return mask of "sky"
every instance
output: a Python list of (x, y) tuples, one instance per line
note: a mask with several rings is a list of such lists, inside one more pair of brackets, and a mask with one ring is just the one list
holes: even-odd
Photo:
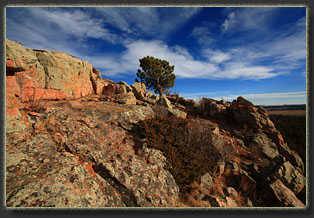
[(21, 43), (27, 48), (51, 50), (64, 52), (75, 56), (80, 59), (88, 61), (101, 72), (103, 78), (107, 78), (117, 82), (122, 80), (131, 85), (135, 82), (136, 72), (140, 68), (138, 60), (149, 55), (167, 61), (174, 66), (175, 86), (168, 90), (172, 93), (177, 93), (183, 97), (197, 100), (203, 97), (231, 101), (241, 96), (258, 105), (306, 104), (306, 7), (301, 7), (6, 7), (6, 38)]

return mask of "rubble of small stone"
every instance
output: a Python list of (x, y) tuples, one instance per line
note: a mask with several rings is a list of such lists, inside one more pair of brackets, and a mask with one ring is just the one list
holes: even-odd
[[(7, 207), (56, 207), (60, 208), (105, 207), (257, 207), (306, 207), (306, 199), (302, 197), (306, 187), (306, 171), (303, 162), (298, 153), (290, 148), (274, 125), (263, 108), (255, 106), (241, 96), (232, 102), (218, 101), (204, 97), (199, 103), (176, 95), (158, 96), (147, 90), (144, 83), (135, 83), (130, 85), (122, 81), (116, 83), (110, 80), (101, 78), (100, 72), (87, 62), (60, 52), (27, 49), (18, 43), (6, 39), (6, 132), (5, 165), (6, 191), (5, 198)], [(171, 162), (163, 151), (150, 147), (138, 130), (144, 121), (161, 115), (170, 119), (175, 118), (186, 120), (194, 119), (206, 124), (218, 158), (212, 163), (213, 167), (188, 185), (189, 191), (181, 189), (171, 171)]]

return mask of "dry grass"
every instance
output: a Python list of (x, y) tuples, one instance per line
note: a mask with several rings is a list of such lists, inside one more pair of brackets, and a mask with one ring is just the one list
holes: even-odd
[(214, 195), (218, 196), (225, 197), (225, 193), (224, 190), (226, 186), (224, 183), (223, 178), (224, 177), (215, 178), (214, 176), (213, 180), (213, 184), (212, 187), (210, 191), (211, 194)]
[(306, 116), (306, 110), (267, 110), (267, 113), (270, 115), (281, 115), (296, 116)]
[(195, 181), (194, 182), (189, 185), (189, 186), (191, 189), (192, 190), (183, 197), (184, 200), (181, 201), (175, 206), (180, 207), (211, 207), (211, 204), (207, 201), (201, 200), (200, 197), (202, 196), (202, 192), (204, 192), (200, 190), (204, 190), (202, 185)]

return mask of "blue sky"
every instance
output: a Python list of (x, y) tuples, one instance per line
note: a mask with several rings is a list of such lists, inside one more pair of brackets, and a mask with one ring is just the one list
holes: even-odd
[(169, 91), (179, 93), (182, 97), (197, 99), (201, 97), (210, 97), (218, 100), (223, 99), (231, 101), (239, 96), (243, 96), (255, 104), (264, 105), (289, 104), (306, 104), (306, 7), (300, 7), (81, 7), (7, 7), (6, 12), (6, 38), (19, 42), (28, 48), (61, 51), (75, 56), (83, 60), (87, 60), (101, 72), (103, 78), (108, 78), (117, 82), (123, 80), (130, 84), (134, 83), (140, 59), (148, 55), (167, 60), (170, 64), (175, 66), (174, 72), (177, 77), (174, 88)]

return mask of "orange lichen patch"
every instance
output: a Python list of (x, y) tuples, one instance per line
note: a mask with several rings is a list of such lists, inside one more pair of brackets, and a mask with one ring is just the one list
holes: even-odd
[(94, 176), (96, 176), (95, 172), (93, 168), (94, 163), (87, 163), (83, 162), (83, 164), (87, 170), (88, 172), (89, 173), (93, 175)]
[(8, 96), (9, 93), (12, 94), (20, 95), (20, 88), (18, 82), (17, 84), (16, 76), (6, 76), (6, 92)]
[(17, 78), (19, 81), (21, 85), (21, 87), (25, 88), (28, 87), (34, 87), (34, 83), (32, 78), (29, 76), (29, 72), (27, 71), (20, 71), (15, 73)]
[(27, 87), (23, 89), (22, 96), (23, 101), (40, 100), (44, 100), (44, 99), (48, 100), (65, 99), (67, 98), (67, 95), (63, 92), (59, 90), (53, 89), (36, 88), (32, 87)]
[(32, 125), (28, 119), (27, 113), (24, 111), (20, 111), (21, 115), (23, 121), (26, 126), (27, 127), (31, 127), (31, 125)]
[[(18, 114), (18, 108), (15, 107), (9, 108), (7, 106), (6, 111), (6, 115), (9, 116), (17, 116)], [(13, 127), (14, 126), (17, 124), (13, 123)]]

